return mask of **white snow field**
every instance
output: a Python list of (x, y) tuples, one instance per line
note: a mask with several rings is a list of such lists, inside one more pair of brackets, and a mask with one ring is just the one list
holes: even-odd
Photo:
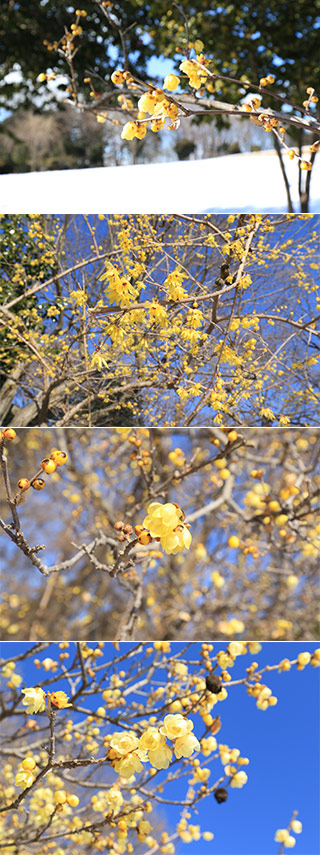
[[(287, 212), (287, 203), (285, 189), (277, 155), (272, 151), (228, 155), (210, 159), (113, 167), (106, 167), (4, 175), (0, 175), (0, 213), (92, 213), (151, 213), (251, 212)], [(316, 157), (312, 173), (310, 213), (320, 213), (320, 157)], [(296, 159), (292, 162), (285, 154), (284, 158), (295, 212), (300, 210), (297, 186), (298, 168)]]

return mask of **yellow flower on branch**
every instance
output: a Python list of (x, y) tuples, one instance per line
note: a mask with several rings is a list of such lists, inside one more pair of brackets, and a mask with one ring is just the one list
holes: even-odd
[(200, 744), (198, 740), (194, 734), (189, 732), (189, 733), (176, 739), (174, 745), (174, 752), (177, 759), (180, 759), (181, 757), (188, 758), (191, 756), (194, 751), (200, 751)]
[(56, 691), (58, 692), (54, 692), (50, 693), (50, 699), (52, 704), (56, 707), (60, 709), (62, 709), (73, 706), (72, 705), (72, 703), (68, 703), (69, 699), (67, 695), (64, 691)]
[(154, 537), (165, 535), (171, 532), (180, 524), (184, 517), (183, 513), (177, 504), (171, 503), (162, 504), (158, 502), (152, 502), (147, 509), (148, 513), (143, 522), (144, 527), (148, 529), (153, 538)]
[[(179, 66), (180, 70), (188, 76), (189, 80), (189, 85), (196, 90), (200, 89), (206, 80), (208, 73), (204, 67), (200, 68), (199, 64), (193, 60), (183, 60)], [(200, 55), (200, 56), (202, 60), (202, 55)]]
[(17, 773), (15, 779), (15, 786), (20, 786), (23, 790), (31, 786), (35, 779), (35, 775), (30, 771), (23, 769)]
[(150, 726), (145, 733), (140, 737), (139, 747), (148, 752), (148, 759), (151, 765), (158, 769), (167, 769), (170, 763), (172, 756), (172, 751), (166, 743), (166, 737), (160, 733), (158, 729)]
[(242, 788), (246, 783), (248, 779), (248, 778), (247, 774), (243, 771), (239, 771), (234, 774), (231, 781), (231, 787), (236, 788)]
[(152, 502), (147, 509), (148, 513), (143, 522), (143, 527), (150, 532), (151, 537), (159, 538), (162, 547), (167, 554), (175, 554), (185, 548), (189, 549), (192, 541), (192, 537), (188, 528), (183, 522), (184, 518), (183, 512), (177, 504), (173, 503), (166, 503), (163, 505), (158, 502)]
[(128, 121), (124, 126), (121, 133), (121, 138), (123, 139), (132, 140), (136, 135), (137, 130), (138, 126), (136, 122), (132, 121)]
[(193, 722), (185, 718), (181, 713), (175, 714), (169, 714), (164, 717), (164, 725), (160, 728), (160, 732), (167, 736), (169, 739), (174, 740), (181, 737), (184, 737), (193, 730)]
[(158, 324), (163, 327), (167, 327), (169, 324), (169, 320), (166, 309), (162, 306), (155, 300), (151, 301), (153, 302), (147, 301), (145, 304), (149, 311), (150, 320)]
[(131, 752), (137, 748), (139, 744), (139, 740), (133, 733), (125, 732), (115, 732), (112, 736), (110, 743), (111, 748), (115, 750), (117, 754), (121, 755), (126, 755)]
[(78, 306), (82, 306), (86, 304), (87, 302), (87, 296), (84, 290), (80, 289), (78, 290), (74, 290), (70, 292), (70, 299)]
[(180, 78), (176, 75), (172, 73), (170, 73), (165, 77), (164, 81), (163, 88), (168, 90), (169, 91), (175, 91), (178, 87), (180, 82)]
[(185, 548), (189, 549), (191, 544), (192, 538), (189, 530), (185, 526), (179, 525), (175, 530), (175, 531), (161, 537), (160, 540), (161, 545), (166, 553), (167, 554), (175, 554), (179, 552)]
[(136, 752), (131, 752), (131, 753), (118, 759), (112, 760), (112, 765), (116, 772), (121, 776), (127, 778), (131, 778), (135, 772), (140, 773), (143, 769), (142, 763), (139, 757)]
[(22, 693), (26, 696), (22, 700), (22, 704), (27, 707), (26, 713), (30, 714), (44, 711), (45, 707), (45, 692), (39, 687), (22, 689)]

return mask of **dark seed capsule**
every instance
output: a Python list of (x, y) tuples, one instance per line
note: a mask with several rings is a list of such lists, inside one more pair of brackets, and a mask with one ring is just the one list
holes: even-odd
[(224, 788), (217, 788), (214, 792), (214, 796), (218, 804), (222, 803), (226, 801), (228, 797), (228, 793), (226, 789)]
[(214, 694), (218, 694), (221, 690), (222, 688), (221, 681), (222, 683), (221, 678), (218, 674), (211, 673), (206, 676), (206, 689), (210, 692)]

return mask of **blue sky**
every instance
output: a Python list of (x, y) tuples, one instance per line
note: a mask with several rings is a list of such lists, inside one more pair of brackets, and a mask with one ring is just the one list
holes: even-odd
[[(303, 834), (297, 835), (295, 851), (298, 855), (319, 855), (319, 828), (317, 818), (319, 795), (319, 772), (318, 767), (319, 745), (318, 723), (319, 717), (319, 670), (309, 666), (299, 673), (295, 668), (286, 673), (271, 672), (263, 678), (278, 698), (278, 705), (264, 712), (257, 709), (253, 698), (248, 696), (243, 686), (230, 687), (228, 699), (218, 706), (223, 724), (217, 741), (240, 749), (242, 756), (249, 756), (248, 783), (240, 790), (229, 790), (228, 802), (219, 806), (212, 796), (199, 805), (199, 816), (192, 816), (190, 822), (201, 825), (202, 830), (212, 830), (215, 836), (213, 842), (178, 843), (176, 855), (276, 855), (280, 845), (273, 842), (275, 830), (280, 827), (286, 827), (294, 810), (298, 810), (303, 826)], [(300, 651), (312, 651), (319, 645), (308, 642), (265, 642), (260, 653), (238, 658), (232, 672), (232, 680), (242, 677), (248, 664), (255, 659), (260, 665), (275, 664), (287, 657), (294, 660)], [(42, 673), (33, 666), (33, 656), (23, 664), (24, 685), (37, 685)], [(13, 656), (25, 650), (31, 643), (1, 643), (0, 650), (2, 658)], [(99, 659), (99, 664), (110, 661), (117, 654), (110, 643), (104, 647), (104, 659)], [(186, 659), (198, 660), (200, 648), (199, 643), (193, 643), (185, 655)], [(39, 658), (51, 656), (55, 659), (60, 651), (52, 643)], [(167, 814), (172, 830), (177, 819), (176, 808), (170, 807)], [(66, 682), (55, 675), (55, 688), (69, 690)], [(175, 783), (174, 798), (185, 793), (184, 785)], [(201, 726), (199, 716), (194, 716), (196, 736), (200, 734)], [(177, 653), (184, 645), (172, 642), (171, 653)], [(226, 648), (226, 643), (218, 642), (214, 645), (214, 652)], [(120, 645), (122, 650), (133, 646), (129, 643)], [(156, 677), (161, 679), (163, 672), (159, 672)]]

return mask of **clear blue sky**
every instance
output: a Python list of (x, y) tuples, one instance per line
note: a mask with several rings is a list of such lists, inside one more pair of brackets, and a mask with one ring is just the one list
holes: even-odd
[[(278, 698), (278, 705), (264, 712), (257, 709), (254, 699), (248, 696), (243, 686), (230, 687), (228, 699), (219, 705), (222, 725), (217, 741), (240, 749), (242, 755), (251, 758), (247, 768), (248, 782), (242, 790), (230, 789), (228, 802), (219, 806), (212, 796), (199, 805), (199, 815), (191, 817), (190, 822), (200, 823), (202, 830), (212, 830), (215, 836), (213, 842), (178, 843), (175, 855), (277, 855), (280, 846), (273, 841), (276, 828), (287, 826), (293, 811), (298, 809), (304, 832), (296, 837), (295, 852), (299, 855), (320, 855), (318, 817), (319, 795), (319, 771), (318, 767), (319, 747), (318, 723), (319, 719), (319, 669), (308, 666), (301, 673), (294, 668), (288, 673), (280, 674), (276, 671), (266, 675), (264, 679)], [(293, 659), (302, 651), (312, 651), (319, 645), (309, 642), (265, 642), (260, 653), (238, 658), (232, 672), (232, 678), (242, 677), (248, 665), (254, 658), (260, 665), (275, 664), (285, 657)], [(21, 666), (25, 686), (36, 685), (44, 672), (35, 669), (32, 657)], [(12, 642), (0, 644), (0, 653), (3, 658), (14, 656), (33, 644)], [(200, 643), (193, 643), (186, 655), (187, 659), (198, 660)], [(104, 649), (104, 661), (109, 662), (117, 653), (109, 642)], [(56, 659), (59, 651), (53, 643), (39, 657), (51, 656)], [(176, 808), (168, 808), (169, 823), (173, 831), (177, 817)], [(55, 674), (55, 688), (68, 690), (68, 685)], [(175, 784), (174, 797), (185, 794), (185, 784)], [(200, 736), (202, 728), (199, 717), (194, 715), (195, 733)], [(214, 652), (226, 648), (226, 643), (218, 642), (214, 645)], [(172, 642), (171, 651), (175, 653), (185, 645)], [(121, 648), (136, 646), (122, 643)], [(163, 672), (156, 675), (161, 679)]]

